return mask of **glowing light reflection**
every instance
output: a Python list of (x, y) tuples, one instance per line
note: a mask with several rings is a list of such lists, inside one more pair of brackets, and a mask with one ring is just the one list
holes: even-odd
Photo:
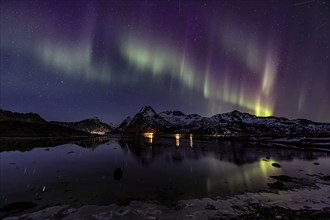
[(179, 134), (175, 134), (176, 147), (179, 147), (180, 145), (180, 139), (181, 135)]
[(90, 134), (94, 134), (103, 135), (105, 134), (105, 132), (99, 131), (91, 131)]
[(272, 166), (271, 164), (276, 162), (275, 160), (271, 159), (270, 159), (267, 161), (266, 161), (262, 159), (260, 159), (259, 164), (259, 168), (265, 179), (266, 178), (271, 174), (269, 173), (276, 173), (277, 175), (281, 173), (281, 170), (277, 168)]
[(189, 139), (189, 144), (190, 148), (193, 148), (193, 136), (191, 133)]

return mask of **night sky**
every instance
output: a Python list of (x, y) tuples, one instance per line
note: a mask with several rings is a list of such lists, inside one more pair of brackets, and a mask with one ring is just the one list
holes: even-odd
[(317, 121), (330, 122), (330, 68), (329, 58), (330, 2), (325, 0), (265, 1), (168, 1), (164, 0), (141, 1), (8, 1), (0, 0), (1, 64), (0, 108), (20, 112), (36, 112), (48, 120), (74, 121), (96, 116), (107, 122), (119, 123), (127, 116), (136, 113), (143, 105), (151, 105), (156, 111), (171, 110), (180, 110), (186, 113), (195, 113), (205, 116), (237, 110), (263, 116), (273, 115), (291, 118), (306, 118)]

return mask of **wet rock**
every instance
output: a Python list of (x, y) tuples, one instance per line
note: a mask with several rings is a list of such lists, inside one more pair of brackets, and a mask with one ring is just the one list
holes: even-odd
[(240, 215), (238, 219), (254, 220), (255, 219), (328, 219), (329, 215), (330, 214), (329, 209), (317, 210), (307, 210), (309, 209), (301, 210), (293, 210), (288, 208), (284, 208), (276, 206), (272, 207), (264, 207), (260, 206), (255, 208), (254, 209), (254, 210), (247, 214), (244, 214)]
[(184, 204), (183, 207), (186, 208), (192, 208), (193, 207), (193, 203), (186, 203), (188, 204)]
[(118, 210), (116, 210), (115, 214), (120, 216), (127, 215), (125, 214), (129, 213), (130, 210), (128, 208), (123, 207), (119, 208)]
[(285, 175), (280, 175), (278, 176), (269, 176), (272, 178), (280, 181), (287, 182), (295, 182), (299, 179)]
[(277, 168), (281, 168), (282, 166), (280, 164), (276, 163), (272, 163), (272, 167), (273, 166)]
[(114, 171), (113, 176), (115, 180), (121, 180), (123, 175), (123, 172), (121, 168), (118, 168)]
[(162, 203), (169, 208), (175, 210), (179, 210), (185, 207), (185, 204), (179, 203), (176, 201), (168, 200), (170, 201), (166, 201), (165, 203)]
[(27, 202), (22, 201), (18, 202), (15, 202), (7, 205), (1, 208), (0, 211), (6, 212), (9, 213), (17, 213), (21, 212), (25, 210), (34, 208), (37, 205), (32, 202)]
[(320, 179), (326, 181), (330, 181), (330, 176), (321, 176)]
[(307, 186), (308, 187), (310, 187), (315, 185), (315, 180), (312, 179), (300, 178), (291, 177), (286, 175), (280, 175), (278, 176), (270, 176), (271, 178), (276, 180), (277, 181), (273, 183), (269, 183), (268, 185), (271, 189), (282, 190), (287, 190), (296, 189)]
[(307, 176), (314, 177), (318, 177), (320, 176), (316, 174), (312, 174), (306, 173)]
[(285, 187), (284, 183), (280, 181), (277, 181), (273, 183), (268, 183), (268, 186), (272, 189), (283, 190)]
[(216, 210), (216, 207), (213, 205), (208, 203), (205, 207), (205, 209), (210, 210)]

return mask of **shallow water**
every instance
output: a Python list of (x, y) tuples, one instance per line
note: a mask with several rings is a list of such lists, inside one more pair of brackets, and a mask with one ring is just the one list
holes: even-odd
[[(246, 192), (258, 192), (268, 189), (267, 185), (271, 180), (269, 176), (274, 175), (287, 175), (300, 178), (316, 174), (330, 175), (329, 165), (330, 159), (330, 153), (270, 147), (264, 147), (247, 143), (223, 142), (174, 137), (158, 138), (109, 137), (100, 139), (92, 139), (71, 143), (57, 145), (38, 143), (35, 148), (27, 143), (14, 143), (11, 151), (7, 144), (4, 151), (0, 152), (0, 206), (20, 201), (33, 201), (40, 208), (57, 204), (70, 204), (74, 205), (93, 204), (125, 203), (131, 199), (143, 200), (147, 199), (164, 200), (174, 200), (234, 195)], [(283, 166), (279, 169), (271, 165), (275, 162)]]

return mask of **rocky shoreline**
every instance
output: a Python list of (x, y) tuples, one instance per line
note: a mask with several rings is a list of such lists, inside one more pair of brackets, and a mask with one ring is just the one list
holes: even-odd
[(287, 176), (272, 176), (268, 191), (256, 193), (247, 192), (243, 194), (222, 198), (218, 198), (214, 200), (209, 198), (162, 202), (158, 201), (131, 201), (126, 205), (122, 205), (112, 204), (104, 206), (92, 205), (85, 205), (78, 208), (67, 205), (61, 205), (45, 208), (38, 211), (5, 218), (6, 220), (27, 219), (131, 219), (326, 219), (330, 218), (330, 176), (320, 175), (309, 176), (301, 179)]

